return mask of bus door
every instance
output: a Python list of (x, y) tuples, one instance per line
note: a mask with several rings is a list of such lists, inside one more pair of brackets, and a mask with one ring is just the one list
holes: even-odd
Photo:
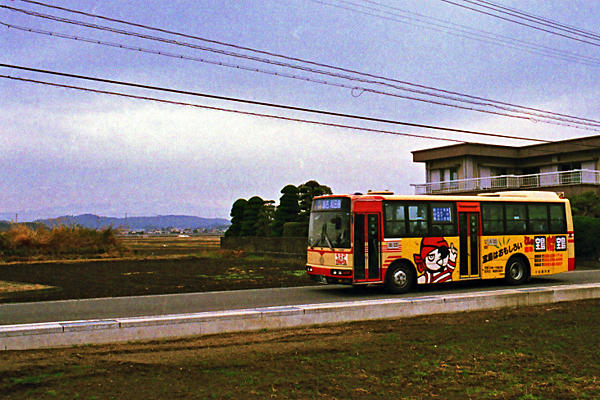
[(354, 215), (354, 281), (380, 281), (380, 261), (381, 257), (380, 250), (380, 214), (374, 214), (358, 213)]
[(481, 218), (480, 207), (479, 203), (465, 202), (460, 202), (457, 204), (458, 212), (459, 241), (459, 270), (460, 278), (473, 278), (480, 277), (480, 244)]

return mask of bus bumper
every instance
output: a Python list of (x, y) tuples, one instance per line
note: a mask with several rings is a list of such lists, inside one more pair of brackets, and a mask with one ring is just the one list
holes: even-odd
[(307, 265), (306, 270), (311, 280), (319, 283), (326, 284), (352, 284), (352, 270), (347, 270), (337, 269), (318, 267)]

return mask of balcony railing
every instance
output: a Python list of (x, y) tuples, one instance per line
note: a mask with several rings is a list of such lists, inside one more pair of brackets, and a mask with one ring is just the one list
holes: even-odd
[(415, 189), (415, 194), (439, 194), (465, 192), (482, 192), (486, 191), (532, 189), (557, 186), (564, 186), (584, 184), (600, 185), (600, 171), (594, 170), (572, 170), (568, 171), (553, 172), (523, 175), (507, 175), (467, 179), (439, 182), (433, 182), (422, 184), (411, 184)]

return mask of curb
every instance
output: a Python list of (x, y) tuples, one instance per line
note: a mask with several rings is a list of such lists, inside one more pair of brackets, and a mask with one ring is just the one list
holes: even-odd
[(414, 297), (285, 306), (223, 311), (141, 317), (55, 322), (32, 324), (6, 325), (0, 326), (0, 350), (21, 350), (92, 344), (98, 344), (157, 339), (176, 338), (188, 336), (294, 327), (380, 319), (399, 318), (415, 316), (534, 305), (570, 301), (600, 298), (600, 283), (547, 286), (545, 287), (505, 289), (492, 292), (487, 291)]

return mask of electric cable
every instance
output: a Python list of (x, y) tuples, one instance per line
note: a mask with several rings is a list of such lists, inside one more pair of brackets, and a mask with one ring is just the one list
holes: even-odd
[(440, 1), (463, 8), (506, 21), (515, 23), (519, 25), (531, 28), (536, 30), (555, 35), (561, 37), (573, 40), (583, 43), (595, 46), (600, 47), (600, 43), (590, 41), (566, 34), (565, 34), (526, 23), (506, 17), (465, 5), (449, 0), (438, 0)]
[[(600, 121), (568, 115), (530, 107), (526, 107), (504, 102), (442, 89), (386, 77), (336, 66), (265, 51), (201, 37), (136, 23), (112, 18), (62, 7), (50, 5), (42, 2), (30, 0), (18, 0), (20, 1), (69, 12), (105, 20), (170, 34), (235, 48), (294, 61), (336, 70), (347, 73), (378, 79), (374, 81), (343, 76), (344, 79), (350, 79), (368, 83), (383, 85), (403, 90), (403, 88), (386, 82), (392, 82), (453, 95), (464, 97), (471, 99), (493, 103), (492, 107), (499, 105), (513, 107), (517, 107), (525, 110), (545, 113), (556, 116), (576, 119), (591, 122), (596, 124)], [(4, 8), (27, 13), (27, 10), (17, 9), (6, 6), (0, 6)], [(276, 64), (284, 67), (295, 68), (300, 67), (283, 64)], [(322, 71), (314, 71), (310, 69), (302, 69), (310, 72), (321, 73), (326, 73)], [(254, 61), (267, 62), (275, 64), (273, 61), (261, 61), (255, 58)], [(336, 76), (333, 73), (328, 75)]]
[(335, 112), (266, 102), (231, 97), (162, 87), (95, 77), (27, 67), (0, 63), (1, 67), (64, 77), (138, 88), (207, 98), (275, 108), (284, 109), (290, 111), (298, 111), (318, 114), (336, 117), (350, 118), (365, 121), (407, 126), (411, 127), (477, 135), (519, 140), (532, 141), (542, 143), (551, 143), (551, 141), (542, 139), (523, 137), (476, 131), (445, 127), (387, 119), (370, 117), (360, 115)]
[[(600, 132), (600, 129), (589, 128), (585, 126), (600, 127), (600, 125), (563, 118), (551, 117), (539, 113), (527, 112), (523, 115), (517, 115), (504, 112), (492, 111), (474, 107), (470, 107), (422, 98), (387, 92), (364, 87), (346, 85), (344, 84), (281, 72), (268, 70), (236, 64), (196, 57), (128, 45), (114, 42), (110, 42), (79, 36), (69, 35), (61, 33), (14, 25), (0, 21), (0, 25), (13, 29), (39, 34), (105, 46), (163, 56), (179, 59), (199, 62), (273, 76), (281, 77), (347, 89), (389, 96), (443, 106), (490, 114), (555, 125)], [(419, 91), (414, 91), (419, 94), (445, 98), (451, 100), (460, 101), (448, 96), (437, 96)], [(507, 112), (524, 113), (518, 109), (504, 108)], [(468, 103), (486, 106), (486, 103), (468, 102)]]

